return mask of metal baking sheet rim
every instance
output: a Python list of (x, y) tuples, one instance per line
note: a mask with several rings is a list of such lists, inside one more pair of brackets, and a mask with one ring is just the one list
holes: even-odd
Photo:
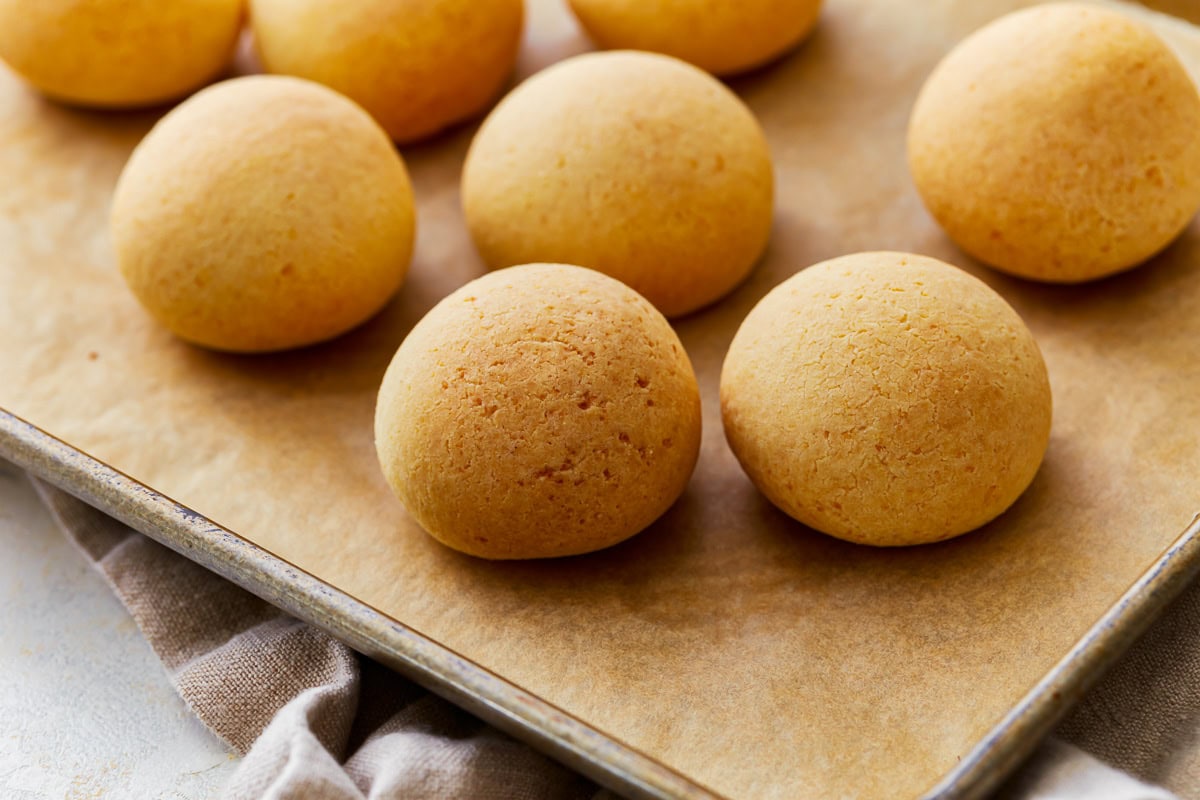
[[(539, 698), (190, 509), (0, 408), (0, 456), (303, 620), (310, 623), (570, 767), (629, 798), (685, 798), (689, 800), (717, 800), (722, 797)], [(1200, 571), (1200, 519), (1200, 514), (1054, 667), (925, 796), (923, 800), (976, 800), (991, 791), (1024, 759), (1059, 720)]]

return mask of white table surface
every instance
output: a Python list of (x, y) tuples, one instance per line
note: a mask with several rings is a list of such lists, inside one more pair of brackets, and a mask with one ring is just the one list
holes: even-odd
[(121, 798), (191, 800), (215, 797), (237, 764), (237, 757), (186, 709), (145, 640), (103, 580), (57, 529), (23, 473), (0, 460), (0, 796), (6, 800), (117, 800)]

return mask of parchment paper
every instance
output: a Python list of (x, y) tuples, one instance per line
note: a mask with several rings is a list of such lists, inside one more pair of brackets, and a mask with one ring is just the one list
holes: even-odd
[[(910, 105), (928, 69), (964, 34), (1019, 3), (1011, 0), (830, 0), (815, 34), (793, 57), (732, 84), (763, 120), (777, 166), (778, 214), (770, 252), (745, 286), (723, 302), (676, 325), (699, 373), (705, 407), (705, 445), (687, 494), (657, 525), (612, 551), (556, 562), (495, 564), (459, 556), (423, 536), (385, 488), (371, 444), (374, 394), (389, 358), (409, 328), (440, 297), (481, 272), (458, 210), (458, 176), (471, 128), (406, 151), (421, 209), (417, 257), (402, 295), (371, 323), (329, 345), (269, 358), (216, 355), (182, 344), (154, 325), (126, 292), (113, 266), (106, 228), (111, 188), (128, 153), (157, 115), (76, 112), (45, 102), (0, 71), (0, 404), (717, 791), (737, 798), (909, 797), (929, 788), (1031, 687), (1188, 523), (1200, 504), (1200, 314), (1200, 224), (1151, 264), (1123, 276), (1079, 288), (1035, 286), (980, 268), (949, 244), (923, 210), (904, 167), (904, 133)], [(723, 439), (717, 401), (719, 365), (736, 326), (759, 297), (793, 272), (822, 259), (865, 249), (909, 250), (959, 263), (1000, 291), (1028, 321), (1044, 350), (1055, 394), (1055, 421), (1047, 461), (1029, 491), (1007, 515), (977, 533), (944, 544), (900, 551), (855, 547), (815, 534), (775, 511), (744, 478)], [(520, 75), (587, 47), (558, 1), (534, 1)], [(1156, 23), (1195, 68), (1200, 67), (1200, 35), (1180, 21)]]

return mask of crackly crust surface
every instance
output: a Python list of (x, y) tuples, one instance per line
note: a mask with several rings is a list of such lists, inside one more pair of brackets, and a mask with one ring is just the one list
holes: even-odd
[(700, 441), (700, 403), (696, 380), (684, 349), (665, 319), (644, 299), (620, 283), (591, 270), (559, 265), (529, 265), (495, 272), (470, 283), (443, 299), (409, 334), (393, 359), (380, 390), (376, 416), (376, 443), (384, 474), (406, 507), (430, 534), (453, 548), (488, 558), (529, 558), (576, 554), (603, 548), (636, 534), (663, 513), (681, 493), (695, 465)]

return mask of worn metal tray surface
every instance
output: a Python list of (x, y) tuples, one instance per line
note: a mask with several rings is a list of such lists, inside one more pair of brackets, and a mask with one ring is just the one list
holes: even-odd
[[(470, 128), (404, 151), (418, 196), (420, 237), (409, 280), (398, 299), (367, 325), (330, 344), (263, 358), (220, 355), (189, 347), (157, 328), (133, 301), (114, 270), (106, 228), (112, 186), (131, 149), (160, 113), (106, 114), (69, 110), (42, 100), (0, 69), (0, 409), (0, 453), (629, 795), (733, 798), (979, 796), (1001, 777), (1200, 565), (1194, 517), (1200, 502), (1200, 353), (1200, 226), (1135, 272), (1081, 288), (1045, 287), (1009, 279), (973, 263), (949, 243), (924, 212), (904, 168), (904, 131), (911, 103), (927, 71), (955, 41), (1020, 0), (942, 0), (921, 4), (829, 0), (817, 33), (796, 54), (732, 84), (762, 120), (775, 158), (778, 212), (770, 251), (745, 285), (718, 305), (675, 323), (701, 382), (705, 430), (700, 464), (682, 500), (647, 532), (603, 553), (549, 562), (495, 564), (455, 554), (426, 538), (389, 493), (376, 464), (371, 436), (374, 393), (392, 353), (412, 324), (439, 298), (481, 272), (458, 210), (457, 183)], [(868, 248), (919, 251), (960, 265), (998, 289), (1028, 321), (1045, 353), (1055, 396), (1055, 423), (1046, 463), (1028, 492), (1000, 519), (970, 536), (928, 547), (882, 551), (845, 544), (811, 532), (775, 511), (749, 484), (723, 440), (716, 398), (721, 358), (739, 322), (762, 294), (795, 271), (825, 258)], [(518, 76), (588, 47), (558, 2), (535, 1)], [(1128, 7), (1157, 27), (1193, 70), (1200, 61), (1200, 35), (1189, 24)]]

